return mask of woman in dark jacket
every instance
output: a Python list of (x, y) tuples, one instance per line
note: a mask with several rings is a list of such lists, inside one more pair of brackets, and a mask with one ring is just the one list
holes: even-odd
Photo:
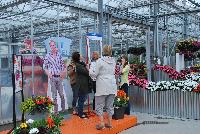
[(84, 103), (87, 98), (87, 96), (89, 92), (89, 72), (87, 68), (85, 63), (81, 61), (80, 60), (80, 56), (79, 52), (74, 52), (72, 55), (73, 66), (69, 66), (68, 71), (68, 75), (71, 77), (69, 78), (74, 80), (70, 80), (72, 89), (73, 91), (73, 101), (72, 103), (74, 111), (75, 111), (76, 105), (77, 99), (78, 101), (78, 114), (80, 118), (87, 118), (85, 114), (83, 112)]

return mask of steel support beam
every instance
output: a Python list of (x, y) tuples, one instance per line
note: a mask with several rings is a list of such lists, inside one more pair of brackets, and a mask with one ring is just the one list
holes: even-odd
[(151, 73), (152, 75), (151, 70), (151, 64), (150, 53), (151, 55), (150, 48), (150, 28), (148, 28), (146, 32), (146, 57), (147, 71), (147, 77), (148, 81), (151, 81), (151, 75), (152, 77)]
[(99, 34), (103, 35), (103, 0), (98, 0), (98, 6), (99, 20), (99, 24), (98, 28)]
[(200, 12), (200, 8), (196, 8), (198, 9), (188, 10), (186, 10), (178, 12), (167, 13), (165, 14), (161, 14), (154, 16), (150, 16), (154, 18), (156, 17), (160, 17), (159, 18), (161, 17), (168, 16), (174, 16), (182, 14), (189, 14), (196, 13)]
[[(139, 1), (135, 1), (137, 5), (136, 6), (132, 7), (127, 7), (131, 9), (144, 7), (148, 6), (152, 6), (152, 5), (165, 3), (174, 2), (174, 0), (160, 0), (156, 2), (150, 2), (149, 0), (149, 3), (145, 2), (141, 3), (143, 4), (139, 3)], [(133, 4), (135, 5), (135, 3)]]
[[(34, 42), (33, 44), (34, 37), (33, 32), (34, 34), (33, 23), (33, 0), (30, 0), (30, 9), (31, 7), (30, 11), (30, 15), (31, 21), (30, 19), (31, 23), (31, 37), (32, 51), (31, 50), (32, 56), (33, 54), (34, 49), (33, 51), (34, 46)], [(32, 86), (33, 90), (32, 88), (32, 94), (35, 95), (35, 91), (34, 80), (34, 58), (32, 58)]]
[(79, 8), (79, 15), (78, 22), (79, 36), (79, 51), (82, 56), (82, 30), (81, 23), (82, 18), (81, 14), (82, 16), (81, 11)]
[(107, 18), (108, 16), (107, 20), (108, 18), (107, 22), (108, 20), (108, 45), (112, 45), (112, 19), (111, 15), (108, 14)]
[[(158, 36), (159, 30), (158, 28), (159, 26), (158, 20), (159, 21), (157, 17), (155, 17), (154, 20), (154, 26), (153, 35), (154, 49), (154, 56), (159, 59), (160, 59), (160, 45), (158, 39), (159, 34)], [(157, 16), (159, 12), (159, 4), (155, 4), (153, 8), (154, 10), (154, 16)], [(156, 71), (156, 76), (154, 80), (156, 80), (154, 81), (160, 80), (160, 72), (157, 73)], [(159, 0), (154, 0), (154, 2), (156, 2)]]
[(200, 7), (200, 4), (196, 2), (193, 0), (188, 0), (188, 1), (196, 6)]
[[(154, 28), (153, 32), (154, 42), (154, 49), (155, 53), (154, 51), (154, 56), (159, 56), (160, 55), (160, 51), (158, 41), (158, 27), (159, 23), (158, 22), (158, 18), (156, 17), (154, 19)], [(154, 16), (156, 16), (158, 15), (159, 10), (159, 6), (160, 5), (156, 4), (154, 6)], [(154, 0), (155, 3), (157, 0)]]
[(29, 2), (31, 0), (15, 0), (14, 2), (14, 0), (11, 2), (9, 2), (3, 5), (1, 3), (0, 7), (0, 11), (3, 10), (7, 9), (8, 8), (15, 7), (13, 6), (19, 5), (23, 3)]
[[(17, 13), (11, 15), (0, 17), (0, 19), (6, 19), (6, 18), (15, 16), (20, 15), (31, 12), (31, 10), (26, 10), (28, 11), (25, 11)], [(33, 11), (45, 8), (52, 6), (50, 5), (46, 6), (44, 6), (37, 8), (33, 8), (32, 11)]]
[(183, 29), (183, 35), (184, 39), (187, 39), (187, 32), (188, 22), (188, 18), (186, 14), (184, 14), (184, 18)]

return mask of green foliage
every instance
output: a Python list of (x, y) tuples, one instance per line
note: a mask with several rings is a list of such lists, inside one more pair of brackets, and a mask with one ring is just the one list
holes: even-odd
[(35, 121), (31, 124), (31, 128), (45, 127), (47, 126), (47, 123), (45, 119), (41, 119), (43, 120)]
[(21, 111), (25, 113), (29, 112), (31, 114), (40, 113), (51, 112), (49, 111), (53, 108), (53, 104), (54, 105), (52, 100), (48, 97), (38, 96), (36, 96), (34, 97), (26, 99), (24, 102), (22, 102), (20, 107)]
[(129, 63), (132, 64), (140, 64), (139, 57), (137, 56), (133, 56), (131, 57), (130, 58)]
[(128, 101), (125, 99), (121, 97), (119, 97), (117, 96), (114, 101), (113, 105), (116, 107), (126, 107), (128, 105)]
[(64, 117), (60, 115), (56, 115), (52, 114), (51, 117), (54, 121), (56, 127), (57, 126), (58, 127), (62, 125), (62, 121), (64, 118)]
[(51, 134), (62, 134), (62, 133), (59, 127), (54, 126), (54, 127), (51, 128), (49, 132)]
[(32, 98), (28, 98), (27, 100), (26, 98), (26, 101), (21, 103), (20, 107), (21, 111), (26, 113), (27, 112), (31, 111), (32, 109), (35, 105), (34, 100), (33, 102)]
[(114, 104), (113, 102), (114, 107), (126, 107), (128, 104), (129, 97), (127, 97), (126, 93), (122, 90), (118, 90), (117, 95), (114, 100)]
[(12, 133), (13, 134), (20, 134), (21, 130), (18, 126)]

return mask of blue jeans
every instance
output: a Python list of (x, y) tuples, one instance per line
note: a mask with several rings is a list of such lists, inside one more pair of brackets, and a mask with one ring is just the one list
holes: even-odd
[[(123, 89), (124, 91), (127, 95), (129, 98), (129, 87), (127, 83), (124, 83), (121, 87), (122, 91)], [(130, 115), (130, 102), (128, 100), (128, 105), (125, 110), (125, 114)]]
[(86, 100), (87, 99), (87, 95), (81, 95), (79, 94), (79, 90), (77, 89), (73, 89), (73, 97), (72, 106), (75, 111), (76, 107), (76, 104), (78, 100), (78, 104), (77, 111), (79, 116), (82, 116), (83, 114), (84, 103)]
[(81, 116), (84, 114), (83, 112), (84, 104), (85, 100), (86, 102), (87, 96), (88, 95), (79, 95), (78, 104), (78, 115)]

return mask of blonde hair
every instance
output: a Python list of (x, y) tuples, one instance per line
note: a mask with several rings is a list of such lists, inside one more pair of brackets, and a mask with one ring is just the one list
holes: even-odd
[(103, 56), (112, 56), (112, 47), (109, 45), (105, 45), (103, 48)]
[(93, 51), (93, 54), (97, 55), (97, 58), (99, 58), (99, 52), (97, 51)]

